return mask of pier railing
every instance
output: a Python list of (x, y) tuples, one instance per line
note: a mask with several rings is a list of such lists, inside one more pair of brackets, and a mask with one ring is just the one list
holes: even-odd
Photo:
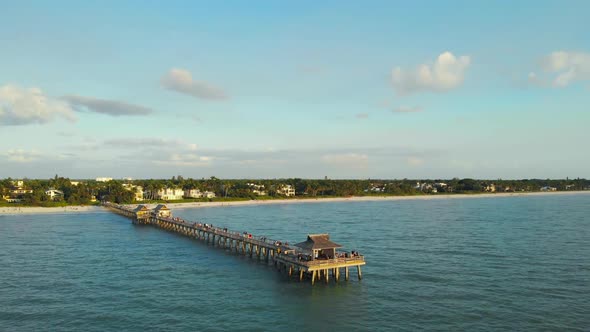
[(365, 263), (364, 255), (360, 255), (351, 257), (342, 257), (323, 259), (316, 259), (312, 260), (300, 259), (299, 252), (296, 252), (295, 255), (291, 254), (284, 254), (280, 255), (280, 258), (293, 263), (305, 265), (311, 267), (320, 267), (325, 265), (342, 264), (349, 264), (353, 265), (357, 263)]

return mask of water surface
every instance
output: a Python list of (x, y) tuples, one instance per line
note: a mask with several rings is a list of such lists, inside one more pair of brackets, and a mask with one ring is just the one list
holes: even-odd
[(590, 321), (590, 195), (516, 197), (272, 205), (175, 210), (177, 216), (293, 242), (303, 241), (307, 233), (330, 233), (334, 241), (366, 255), (368, 263), (364, 268), (361, 283), (353, 273), (349, 282), (312, 285), (289, 280), (270, 266), (149, 226), (135, 226), (121, 216), (105, 213), (0, 216), (0, 330), (13, 331), (50, 330), (68, 331), (147, 330), (220, 331), (225, 330), (293, 331), (364, 330), (368, 331), (459, 330), (556, 330), (587, 331)]

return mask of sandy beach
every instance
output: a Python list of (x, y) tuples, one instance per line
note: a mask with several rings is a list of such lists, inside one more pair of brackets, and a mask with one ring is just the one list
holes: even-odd
[(106, 212), (107, 210), (100, 206), (69, 206), (65, 207), (0, 207), (0, 215), (7, 215), (30, 214), (35, 214), (58, 213), (65, 213), (69, 214), (74, 213), (101, 212)]
[[(313, 203), (336, 202), (379, 201), (425, 200), (450, 199), (468, 199), (510, 197), (537, 196), (557, 196), (583, 194), (590, 194), (590, 191), (564, 191), (560, 192), (504, 193), (472, 194), (451, 194), (431, 195), (409, 196), (364, 196), (342, 197), (333, 198), (301, 199), (296, 198), (292, 199), (262, 200), (237, 201), (221, 202), (200, 202), (178, 203), (170, 203), (166, 205), (170, 208), (177, 209), (219, 207), (244, 206), (269, 205), (272, 204), (298, 204)], [(66, 207), (52, 207), (48, 208), (40, 207), (0, 207), (0, 215), (33, 214), (56, 213), (69, 213), (102, 212), (108, 211), (100, 206), (70, 206)], [(158, 204), (145, 204), (149, 207), (154, 207)]]

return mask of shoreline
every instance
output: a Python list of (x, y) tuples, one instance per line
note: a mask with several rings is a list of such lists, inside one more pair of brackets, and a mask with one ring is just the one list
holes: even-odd
[[(552, 196), (565, 195), (590, 194), (590, 191), (561, 191), (557, 192), (528, 192), (506, 193), (459, 194), (422, 195), (412, 196), (359, 196), (343, 197), (321, 198), (307, 198), (303, 199), (299, 198), (287, 199), (265, 200), (232, 201), (218, 202), (201, 202), (173, 203), (165, 204), (170, 208), (178, 209), (201, 208), (217, 207), (250, 206), (281, 204), (298, 204), (313, 203), (336, 202), (391, 201), (417, 200), (457, 199), (472, 198), (524, 197), (527, 196)], [(59, 213), (78, 213), (107, 212), (107, 210), (100, 206), (67, 206), (65, 207), (0, 207), (0, 215), (13, 215)], [(145, 204), (149, 207), (154, 207), (158, 204)], [(142, 203), (132, 204), (135, 205)]]

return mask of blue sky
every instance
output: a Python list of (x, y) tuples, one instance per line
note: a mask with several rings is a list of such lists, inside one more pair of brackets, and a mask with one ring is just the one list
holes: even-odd
[(57, 174), (74, 178), (112, 177), (167, 178), (179, 174), (192, 177), (253, 178), (303, 177), (308, 178), (534, 178), (590, 177), (590, 155), (582, 149), (590, 139), (590, 45), (587, 1), (422, 1), (408, 2), (386, 1), (228, 1), (224, 2), (160, 1), (1, 1), (3, 29), (0, 39), (0, 177), (47, 178)]

